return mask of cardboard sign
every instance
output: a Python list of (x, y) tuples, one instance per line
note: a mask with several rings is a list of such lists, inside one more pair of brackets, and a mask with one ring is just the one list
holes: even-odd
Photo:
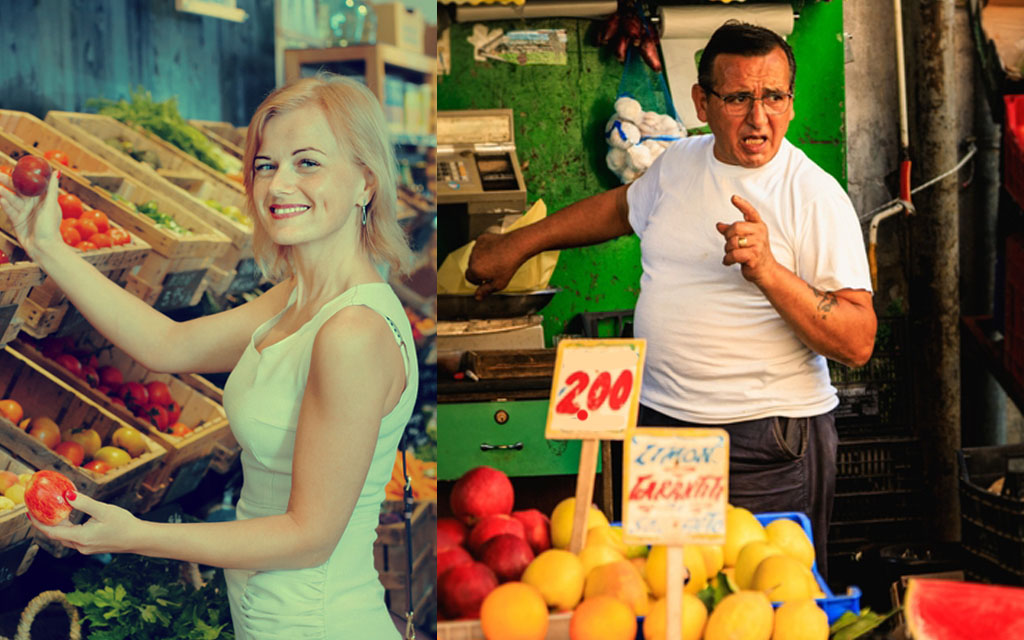
[(587, 340), (562, 340), (558, 346), (545, 435), (549, 439), (588, 439), (623, 440), (628, 429), (636, 424), (646, 342), (641, 339), (591, 339)]
[(624, 442), (623, 463), (623, 533), (627, 544), (725, 544), (725, 517), (728, 489), (729, 437), (725, 430), (714, 428), (641, 428), (631, 430)]

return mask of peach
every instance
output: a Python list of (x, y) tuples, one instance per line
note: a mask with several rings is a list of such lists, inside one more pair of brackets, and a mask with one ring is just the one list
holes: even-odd
[(498, 586), (498, 580), (492, 570), (482, 563), (472, 562), (452, 567), (439, 578), (438, 584), (439, 604), (444, 615), (450, 619), (465, 618), (478, 618), (481, 604), (488, 594)]
[(508, 515), (494, 514), (483, 518), (470, 530), (467, 547), (477, 558), (483, 546), (489, 539), (502, 534), (512, 534), (526, 540), (524, 527), (520, 521)]
[(524, 524), (525, 538), (535, 555), (551, 548), (550, 521), (547, 515), (536, 509), (514, 511), (511, 515)]
[(11, 471), (7, 470), (0, 471), (0, 494), (8, 488), (8, 487), (18, 483), (18, 475)]
[(34, 473), (25, 492), (25, 503), (33, 518), (46, 525), (54, 525), (68, 517), (72, 509), (66, 497), (67, 492), (74, 493), (76, 489), (73, 483), (64, 475), (54, 471), (41, 470)]
[(529, 544), (525, 539), (513, 534), (502, 534), (490, 538), (483, 546), (480, 553), (481, 561), (493, 571), (500, 582), (518, 581), (528, 565), (534, 560), (534, 554)]
[(437, 546), (438, 550), (442, 550), (451, 547), (461, 546), (465, 543), (468, 533), (467, 527), (459, 519), (448, 517), (442, 517), (437, 520), (436, 528), (437, 532)]
[(514, 492), (510, 480), (502, 471), (486, 466), (479, 466), (465, 473), (455, 482), (450, 495), (450, 507), (455, 516), (470, 526), (487, 515), (498, 514), (508, 515), (512, 511), (514, 500)]

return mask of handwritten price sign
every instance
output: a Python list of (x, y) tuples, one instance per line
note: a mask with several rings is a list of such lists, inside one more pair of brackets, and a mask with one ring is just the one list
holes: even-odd
[(565, 340), (559, 341), (545, 436), (549, 439), (623, 439), (628, 428), (636, 425), (645, 348), (645, 341), (633, 339), (604, 339), (600, 340)]
[(624, 441), (623, 466), (623, 538), (630, 544), (723, 544), (725, 540), (725, 515), (728, 492), (728, 433), (722, 429), (710, 428), (689, 429), (679, 428), (635, 428)]

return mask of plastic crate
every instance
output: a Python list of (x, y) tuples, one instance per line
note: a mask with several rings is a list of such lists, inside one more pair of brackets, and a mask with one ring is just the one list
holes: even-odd
[(1024, 385), (1024, 234), (1018, 233), (1007, 236), (1005, 260), (1004, 335), (1004, 367)]
[(1007, 191), (1022, 209), (1024, 206), (1024, 94), (1004, 95), (1005, 114), (1004, 127), (1004, 184)]
[[(812, 567), (812, 572), (816, 581), (826, 597), (815, 600), (818, 604), (827, 614), (829, 625), (833, 624), (844, 612), (849, 611), (858, 614), (860, 609), (861, 590), (855, 586), (849, 586), (846, 595), (835, 595), (817, 570), (816, 560)], [(794, 520), (802, 526), (809, 539), (813, 540), (813, 534), (810, 520), (805, 514), (798, 512), (774, 512), (770, 513), (754, 514), (758, 521), (764, 526), (775, 520), (784, 518)], [(778, 607), (782, 603), (773, 603), (773, 606)]]
[(987, 490), (994, 481), (1006, 475), (1008, 460), (1020, 458), (1024, 460), (1024, 445), (1005, 445), (1003, 446), (967, 448), (957, 451), (960, 470), (961, 525), (963, 548), (971, 555), (1004, 573), (1016, 576), (1018, 584), (1024, 584), (1024, 500), (1013, 497), (996, 494)]
[(915, 438), (878, 438), (852, 441), (840, 441), (837, 453), (836, 494), (868, 492), (886, 492), (918, 489), (920, 484), (920, 441)]
[(901, 316), (879, 318), (874, 350), (871, 359), (863, 367), (851, 368), (832, 361), (828, 363), (832, 384), (836, 389), (840, 402), (835, 412), (837, 430), (841, 438), (908, 434), (909, 430), (909, 374), (906, 357), (907, 331), (907, 319)]

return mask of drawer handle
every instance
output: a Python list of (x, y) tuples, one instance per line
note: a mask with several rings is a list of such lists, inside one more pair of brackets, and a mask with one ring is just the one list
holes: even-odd
[(518, 442), (514, 444), (509, 444), (493, 445), (486, 443), (481, 443), (479, 448), (483, 451), (498, 450), (523, 450), (523, 442)]

